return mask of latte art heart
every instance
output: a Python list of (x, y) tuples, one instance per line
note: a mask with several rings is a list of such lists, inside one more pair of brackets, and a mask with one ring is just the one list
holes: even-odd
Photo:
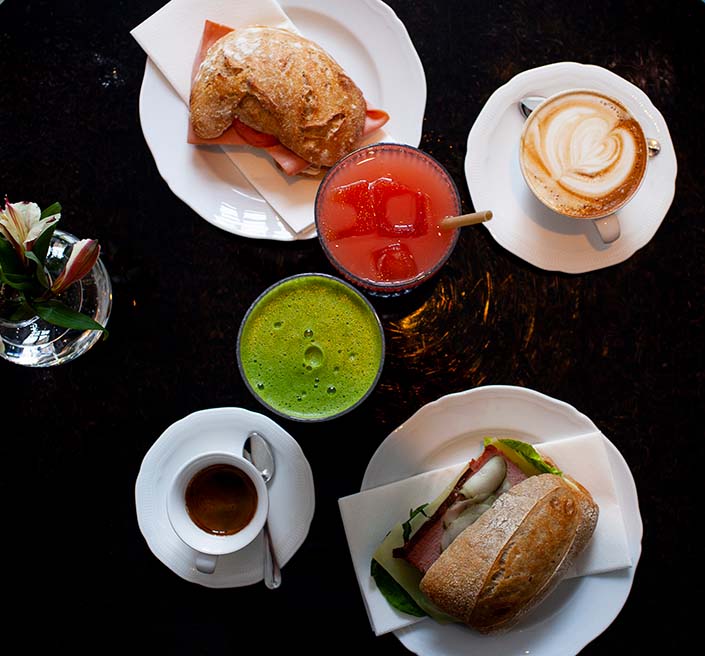
[(553, 98), (540, 106), (529, 118), (522, 138), (521, 151), (522, 170), (531, 188), (542, 201), (557, 211), (568, 215), (593, 218), (608, 213), (621, 204), (637, 189), (644, 172), (647, 155), (645, 139), (640, 126), (627, 110), (614, 100), (593, 92), (570, 92)]
[(539, 139), (543, 136), (540, 151), (552, 178), (568, 190), (581, 194), (588, 198), (598, 198), (613, 191), (627, 180), (634, 166), (636, 151), (633, 134), (628, 130), (601, 116), (576, 108), (576, 111), (566, 111), (553, 116), (553, 120), (547, 122), (545, 135), (537, 135)]

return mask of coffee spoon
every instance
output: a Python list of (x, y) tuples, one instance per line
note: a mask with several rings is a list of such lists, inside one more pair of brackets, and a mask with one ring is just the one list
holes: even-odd
[[(521, 99), (518, 103), (519, 109), (524, 118), (528, 118), (531, 113), (546, 97), (541, 96), (528, 96)], [(661, 146), (658, 140), (651, 138), (647, 138), (646, 140), (649, 157), (654, 157), (660, 152)]]
[[(273, 454), (265, 438), (256, 431), (252, 431), (248, 435), (243, 447), (243, 456), (258, 469), (266, 484), (270, 482), (274, 474), (275, 463)], [(278, 588), (281, 583), (281, 573), (269, 532), (268, 525), (268, 520), (264, 520), (263, 535), (265, 545), (264, 576), (265, 585), (270, 589)]]
[(649, 157), (653, 157), (657, 155), (661, 150), (661, 146), (659, 142), (655, 139), (651, 138), (646, 139)]
[(521, 99), (518, 104), (520, 111), (525, 118), (529, 118), (528, 117), (531, 113), (545, 98), (541, 96), (528, 96)]

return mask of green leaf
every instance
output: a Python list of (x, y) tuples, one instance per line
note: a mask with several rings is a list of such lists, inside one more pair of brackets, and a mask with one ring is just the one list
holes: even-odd
[(28, 303), (22, 299), (23, 300), (18, 300), (13, 309), (9, 312), (5, 318), (14, 322), (20, 322), (32, 318), (37, 315)]
[(55, 202), (46, 208), (41, 212), (40, 219), (43, 219), (52, 215), (60, 213), (62, 208), (59, 202)]
[(429, 504), (425, 503), (420, 506), (414, 510), (410, 510), (410, 514), (408, 520), (402, 524), (403, 528), (403, 537), (404, 543), (408, 541), (410, 537), (412, 529), (411, 525), (411, 521), (420, 513), (427, 517), (424, 511)]
[(375, 581), (380, 591), (390, 604), (393, 607), (408, 614), (418, 617), (425, 617), (427, 614), (414, 600), (409, 594), (374, 558), (371, 562), (371, 574)]
[(0, 268), (6, 273), (18, 273), (22, 272), (23, 268), (17, 253), (12, 245), (5, 237), (0, 235)]
[[(31, 252), (36, 256), (38, 265), (43, 269), (46, 263), (46, 258), (51, 241), (58, 222), (51, 223), (35, 241)], [(28, 257), (31, 255), (28, 252)]]
[(23, 273), (7, 273), (2, 269), (0, 267), (0, 282), (20, 291), (31, 291), (35, 292), (42, 291), (37, 289), (37, 282), (33, 277)]
[(36, 301), (31, 303), (31, 305), (39, 316), (44, 320), (48, 322), (62, 327), (80, 330), (99, 330), (104, 332), (104, 337), (107, 338), (108, 332), (104, 327), (88, 316), (72, 309), (56, 299), (51, 299), (44, 301)]
[(26, 254), (27, 259), (35, 263), (35, 278), (44, 289), (50, 289), (51, 284), (42, 261), (38, 258), (34, 252), (28, 251)]

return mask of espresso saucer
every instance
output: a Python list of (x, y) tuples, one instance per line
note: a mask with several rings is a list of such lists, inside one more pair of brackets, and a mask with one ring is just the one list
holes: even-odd
[(298, 443), (274, 421), (262, 415), (240, 408), (225, 407), (197, 411), (170, 425), (155, 442), (144, 457), (136, 482), (135, 495), (138, 524), (148, 546), (160, 561), (184, 579), (211, 588), (239, 587), (253, 584), (263, 580), (263, 556), (264, 550), (262, 534), (242, 550), (219, 558), (215, 573), (208, 575), (195, 569), (195, 551), (185, 544), (173, 530), (167, 515), (167, 492), (173, 476), (182, 464), (197, 454), (211, 450), (222, 450), (240, 454), (248, 433), (254, 429), (267, 438), (273, 450), (276, 466), (274, 476), (269, 485), (269, 530), (281, 567), (285, 566), (306, 538), (314, 514), (315, 496), (312, 471)]
[[(493, 219), (483, 224), (497, 242), (513, 254), (542, 269), (574, 273), (583, 273), (623, 262), (651, 240), (665, 216), (674, 197), (677, 166), (674, 149), (665, 120), (643, 91), (619, 76), (601, 67), (570, 62), (560, 62), (528, 70), (517, 75), (491, 95), (472, 126), (468, 137), (465, 164), (465, 174), (474, 208), (493, 211)], [(532, 195), (521, 174), (518, 151), (524, 119), (516, 104), (526, 96), (547, 96), (570, 88), (589, 88), (599, 90), (620, 100), (640, 122), (647, 137), (657, 139), (661, 145), (660, 153), (649, 160), (645, 179), (636, 195), (618, 214), (621, 230), (620, 239), (610, 244), (603, 244), (592, 221), (563, 217), (547, 209)]]

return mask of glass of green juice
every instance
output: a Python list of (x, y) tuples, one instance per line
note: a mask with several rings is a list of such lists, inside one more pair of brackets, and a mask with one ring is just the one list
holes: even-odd
[(305, 273), (286, 278), (266, 289), (252, 304), (244, 316), (237, 338), (237, 356), (239, 370), (249, 390), (266, 408), (283, 417), (300, 421), (320, 421), (336, 418), (352, 410), (367, 398), (378, 382), (385, 358), (384, 332), (378, 315), (368, 300), (350, 284), (333, 276), (320, 273)]

